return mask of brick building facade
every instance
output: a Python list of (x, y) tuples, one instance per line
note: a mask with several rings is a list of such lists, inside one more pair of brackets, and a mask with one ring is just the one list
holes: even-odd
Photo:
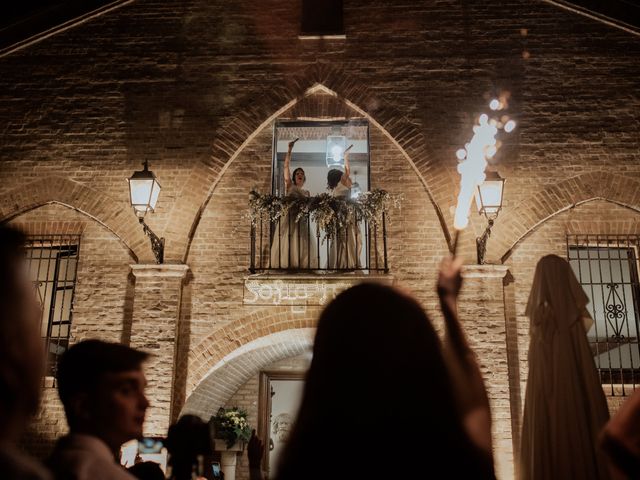
[[(640, 43), (638, 34), (541, 1), (480, 2), (350, 1), (344, 4), (345, 38), (300, 38), (300, 7), (281, 0), (253, 2), (138, 0), (120, 2), (113, 8), (19, 48), (6, 50), (0, 58), (0, 219), (20, 226), (32, 235), (81, 234), (71, 342), (91, 337), (123, 342), (156, 353), (148, 369), (150, 408), (146, 431), (159, 436), (182, 411), (195, 412), (207, 418), (222, 405), (243, 404), (257, 422), (258, 372), (300, 362), (299, 357), (310, 348), (320, 304), (297, 310), (285, 305), (250, 305), (243, 298), (248, 278), (250, 229), (245, 207), (250, 189), (270, 191), (274, 121), (282, 119), (364, 119), (370, 123), (371, 186), (404, 195), (400, 210), (392, 212), (388, 235), (389, 278), (410, 288), (438, 324), (434, 287), (438, 261), (449, 252), (458, 182), (456, 152), (469, 138), (473, 121), (490, 96), (506, 90), (511, 93), (511, 110), (519, 125), (497, 156), (497, 170), (507, 179), (503, 207), (488, 244), (487, 265), (475, 266), (475, 237), (485, 229), (485, 219), (474, 214), (458, 248), (469, 262), (461, 304), (465, 328), (480, 358), (492, 401), (498, 470), (502, 478), (513, 478), (527, 368), (528, 319), (523, 315), (536, 261), (545, 253), (567, 254), (567, 235), (640, 235)], [(151, 248), (130, 206), (126, 179), (147, 159), (163, 187), (156, 211), (145, 220), (166, 241), (164, 265), (155, 265)], [(26, 442), (41, 455), (67, 427), (54, 388), (46, 387), (41, 413)], [(609, 395), (614, 409), (621, 396)]]

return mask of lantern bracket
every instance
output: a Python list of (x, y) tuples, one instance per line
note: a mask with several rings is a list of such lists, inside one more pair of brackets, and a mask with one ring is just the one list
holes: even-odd
[(139, 221), (143, 228), (144, 233), (150, 238), (151, 246), (153, 252), (156, 259), (156, 263), (162, 264), (164, 260), (164, 246), (165, 242), (164, 238), (159, 238), (149, 227), (144, 221), (144, 218), (140, 217)]
[(491, 229), (494, 224), (494, 219), (488, 219), (488, 224), (484, 232), (481, 236), (476, 238), (477, 256), (477, 263), (482, 266), (485, 262), (485, 257), (488, 238), (489, 238), (491, 233)]

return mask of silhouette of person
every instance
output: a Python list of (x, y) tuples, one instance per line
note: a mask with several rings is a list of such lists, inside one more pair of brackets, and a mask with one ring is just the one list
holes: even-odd
[[(359, 234), (357, 222), (355, 216), (350, 214), (347, 219), (347, 224), (341, 229), (332, 233), (334, 237), (331, 243), (328, 262), (328, 268), (333, 269), (353, 269), (360, 268), (360, 256), (362, 248), (362, 235)], [(348, 201), (351, 197), (351, 191), (352, 181), (350, 177), (350, 166), (349, 159), (350, 151), (353, 145), (350, 145), (344, 152), (344, 172), (338, 169), (330, 169), (327, 175), (327, 185), (332, 196)]]
[(135, 477), (140, 480), (164, 480), (165, 478), (164, 472), (158, 463), (150, 461), (141, 461), (128, 468), (128, 472)]
[(611, 469), (615, 474), (614, 478), (625, 478), (635, 479), (640, 478), (640, 389), (636, 389), (634, 393), (625, 401), (605, 426), (600, 436), (601, 445), (608, 457)]
[(169, 454), (169, 464), (171, 468), (171, 474), (170, 479), (181, 480), (191, 480), (192, 474), (203, 475), (204, 464), (204, 458), (210, 456), (213, 452), (209, 425), (196, 415), (183, 415), (178, 421), (169, 428), (166, 444)]
[[(396, 289), (376, 284), (361, 284), (341, 293), (325, 308), (318, 322), (311, 365), (308, 371), (300, 409), (277, 471), (277, 480), (326, 478), (327, 470), (317, 466), (326, 464), (329, 446), (348, 440), (351, 462), (332, 470), (330, 475), (332, 479), (377, 478), (392, 467), (391, 478), (460, 478), (495, 479), (490, 447), (490, 422), (486, 392), (476, 364), (458, 322), (455, 301), (461, 286), (460, 261), (443, 261), (438, 286), (448, 331), (448, 340), (462, 376), (469, 379), (469, 394), (473, 401), (462, 410), (438, 336), (420, 305), (412, 298)], [(379, 449), (388, 442), (401, 447), (402, 457), (392, 466), (378, 462)], [(485, 411), (480, 422), (475, 422), (479, 411)]]
[(6, 226), (0, 226), (0, 308), (0, 474), (1, 478), (22, 479), (47, 479), (51, 476), (39, 463), (18, 451), (15, 445), (32, 415), (36, 413), (39, 405), (42, 377), (44, 373), (44, 353), (39, 331), (40, 313), (33, 286), (28, 279), (24, 258), (24, 235), (19, 231)]
[(143, 392), (147, 383), (141, 366), (149, 354), (120, 344), (104, 342), (99, 340), (86, 340), (74, 345), (62, 355), (58, 368), (58, 392), (63, 405), (71, 433), (58, 441), (48, 463), (57, 478), (63, 479), (72, 478), (79, 480), (99, 480), (103, 479), (128, 480), (135, 478), (115, 461), (120, 447), (126, 441), (142, 437), (145, 412), (149, 404)]
[(587, 328), (592, 322), (586, 307), (589, 301), (567, 261), (555, 255), (547, 255), (538, 261), (525, 314), (530, 318), (529, 372), (527, 381), (522, 431), (520, 476), (522, 480), (538, 480), (578, 478), (582, 480), (600, 480), (610, 478), (606, 460), (597, 448), (598, 434), (609, 418), (607, 404), (586, 335)]
[[(306, 217), (298, 218), (299, 209), (291, 207), (285, 216), (277, 221), (274, 227), (274, 231), (270, 254), (270, 268), (286, 269), (309, 268), (317, 268), (317, 257), (316, 242), (311, 237), (308, 220)], [(310, 192), (303, 188), (306, 181), (306, 175), (304, 169), (297, 167), (291, 175), (290, 166), (293, 148), (298, 138), (288, 143), (288, 150), (285, 157), (283, 172), (286, 196), (301, 199), (310, 198)]]

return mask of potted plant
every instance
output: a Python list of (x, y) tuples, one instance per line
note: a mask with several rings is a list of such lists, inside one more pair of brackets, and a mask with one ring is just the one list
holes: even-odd
[(225, 408), (221, 407), (215, 415), (211, 417), (210, 422), (213, 426), (214, 438), (224, 439), (227, 448), (231, 448), (235, 444), (241, 442), (248, 442), (251, 436), (251, 428), (248, 423), (247, 418), (247, 412), (237, 407)]

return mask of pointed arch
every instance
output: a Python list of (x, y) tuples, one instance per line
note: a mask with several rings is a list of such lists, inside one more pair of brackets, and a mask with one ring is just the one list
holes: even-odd
[(135, 217), (130, 211), (130, 207), (126, 201), (116, 201), (98, 191), (71, 180), (58, 176), (52, 176), (21, 185), (0, 196), (0, 224), (13, 219), (22, 214), (47, 204), (56, 203), (77, 211), (89, 217), (104, 226), (120, 240), (135, 261), (149, 261), (153, 258), (147, 241)]
[(604, 200), (631, 209), (640, 213), (640, 182), (631, 178), (606, 172), (605, 171), (587, 173), (559, 182), (544, 189), (534, 196), (529, 197), (497, 221), (492, 233), (491, 242), (489, 242), (488, 259), (498, 259), (502, 264), (506, 261), (521, 242), (544, 223), (559, 214), (578, 205), (597, 200)]
[[(223, 175), (242, 150), (265, 128), (273, 121), (306, 97), (321, 92), (335, 97), (379, 128), (402, 153), (417, 174), (429, 197), (439, 219), (445, 240), (450, 244), (450, 234), (440, 206), (449, 202), (451, 193), (455, 188), (455, 184), (444, 169), (436, 168), (433, 155), (427, 145), (423, 134), (405, 114), (382, 101), (366, 87), (366, 83), (349, 72), (331, 65), (319, 63), (314, 65), (299, 75), (293, 75), (287, 85), (268, 91), (257, 103), (253, 97), (242, 108), (238, 108), (234, 116), (218, 128), (210, 157), (194, 166), (189, 178), (171, 211), (164, 230), (167, 243), (165, 257), (185, 262), (188, 256), (190, 245), (202, 215)], [(193, 219), (191, 223), (185, 222), (185, 218)]]

